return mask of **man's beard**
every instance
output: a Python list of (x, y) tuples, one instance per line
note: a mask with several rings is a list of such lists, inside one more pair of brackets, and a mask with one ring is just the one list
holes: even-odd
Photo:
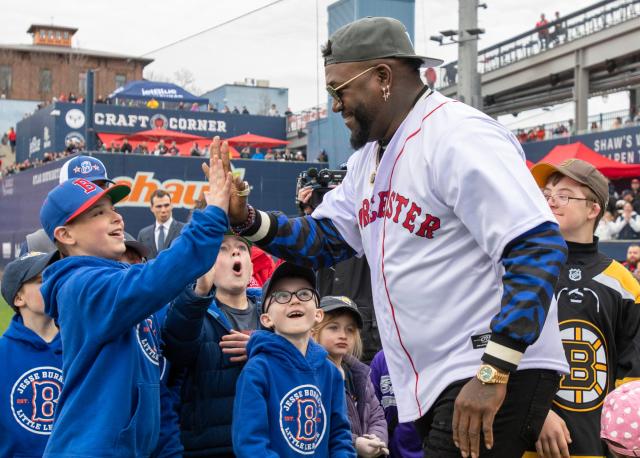
[(369, 141), (371, 126), (373, 119), (373, 115), (369, 112), (361, 105), (359, 105), (353, 110), (354, 126), (351, 132), (350, 143), (353, 149), (357, 150), (361, 148)]

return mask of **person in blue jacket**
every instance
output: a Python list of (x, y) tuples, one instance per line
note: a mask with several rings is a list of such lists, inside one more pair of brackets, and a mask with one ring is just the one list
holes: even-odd
[(344, 383), (338, 370), (327, 358), (327, 352), (310, 338), (312, 328), (322, 321), (323, 313), (318, 307), (319, 301), (314, 273), (310, 269), (285, 262), (275, 270), (269, 282), (264, 286), (262, 299), (264, 311), (260, 318), (263, 326), (274, 331), (254, 331), (246, 347), (249, 358), (237, 382), (232, 429), (233, 449), (237, 457), (264, 457), (273, 458), (310, 456), (339, 458), (356, 456), (352, 441), (349, 422), (347, 418)]
[(8, 329), (0, 339), (0, 457), (41, 457), (52, 429), (57, 403), (63, 384), (61, 339), (53, 320), (44, 313), (44, 304), (39, 289), (41, 282), (41, 273), (52, 259), (52, 255), (37, 253), (28, 253), (6, 265), (1, 286), (2, 296), (15, 312)]
[(246, 345), (250, 333), (260, 327), (260, 298), (262, 291), (258, 288), (246, 288), (252, 277), (252, 266), (249, 242), (229, 232), (225, 235), (213, 268), (184, 291), (170, 306), (162, 331), (163, 353), (170, 362), (172, 371), (182, 372), (180, 415), (181, 439), (185, 450), (184, 457), (208, 456), (213, 457), (233, 457), (231, 430), (233, 406), (236, 383), (246, 359)]
[[(161, 353), (160, 348), (148, 346), (150, 356), (159, 353), (157, 358), (160, 369), (160, 427), (159, 438), (155, 449), (151, 454), (151, 458), (183, 458), (183, 449), (180, 439), (180, 432), (178, 412), (178, 407), (180, 402), (179, 385), (166, 358)], [(133, 237), (125, 231), (125, 251), (119, 261), (130, 264), (141, 264), (147, 262), (149, 255), (149, 249)], [(168, 306), (166, 306), (159, 311), (147, 318), (137, 329), (139, 335), (154, 334), (153, 339), (149, 338), (146, 342), (150, 344), (157, 342), (161, 326), (165, 319)]]
[(70, 180), (53, 189), (47, 196), (40, 213), (41, 225), (65, 257), (45, 270), (41, 291), (45, 302), (45, 310), (59, 325), (63, 348), (63, 369), (65, 383), (60, 396), (53, 430), (44, 453), (44, 457), (148, 457), (157, 445), (160, 423), (159, 366), (151, 349), (160, 347), (155, 335), (145, 329), (148, 317), (177, 296), (186, 286), (205, 273), (214, 262), (224, 233), (228, 227), (227, 213), (232, 175), (223, 173), (220, 158), (220, 141), (217, 137), (212, 144), (209, 172), (209, 192), (205, 194), (208, 208), (195, 213), (192, 220), (172, 246), (148, 264), (127, 265), (118, 261), (125, 250), (123, 221), (113, 205), (129, 193), (129, 187), (117, 185), (104, 190), (84, 178)]

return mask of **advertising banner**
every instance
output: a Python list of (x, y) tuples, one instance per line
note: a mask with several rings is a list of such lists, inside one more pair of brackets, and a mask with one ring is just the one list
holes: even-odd
[(16, 162), (21, 162), (29, 158), (42, 158), (45, 152), (49, 152), (56, 151), (55, 138), (55, 124), (56, 120), (54, 106), (49, 106), (36, 112), (32, 115), (18, 122), (16, 126)]
[[(153, 109), (103, 104), (95, 104), (94, 109), (94, 132), (116, 133), (125, 135), (156, 128), (176, 131), (211, 138), (217, 135), (224, 139), (247, 133), (286, 140), (286, 118), (227, 113)], [(42, 158), (45, 152), (59, 152), (64, 150), (69, 140), (76, 138), (85, 143), (86, 116), (84, 104), (63, 103), (58, 102), (17, 123), (17, 161), (28, 159)]]
[(534, 162), (538, 161), (551, 151), (556, 145), (581, 142), (598, 153), (608, 158), (619, 162), (632, 164), (640, 163), (640, 126), (634, 126), (625, 128), (618, 129), (573, 136), (562, 137), (543, 141), (526, 143), (522, 145), (527, 159)]

